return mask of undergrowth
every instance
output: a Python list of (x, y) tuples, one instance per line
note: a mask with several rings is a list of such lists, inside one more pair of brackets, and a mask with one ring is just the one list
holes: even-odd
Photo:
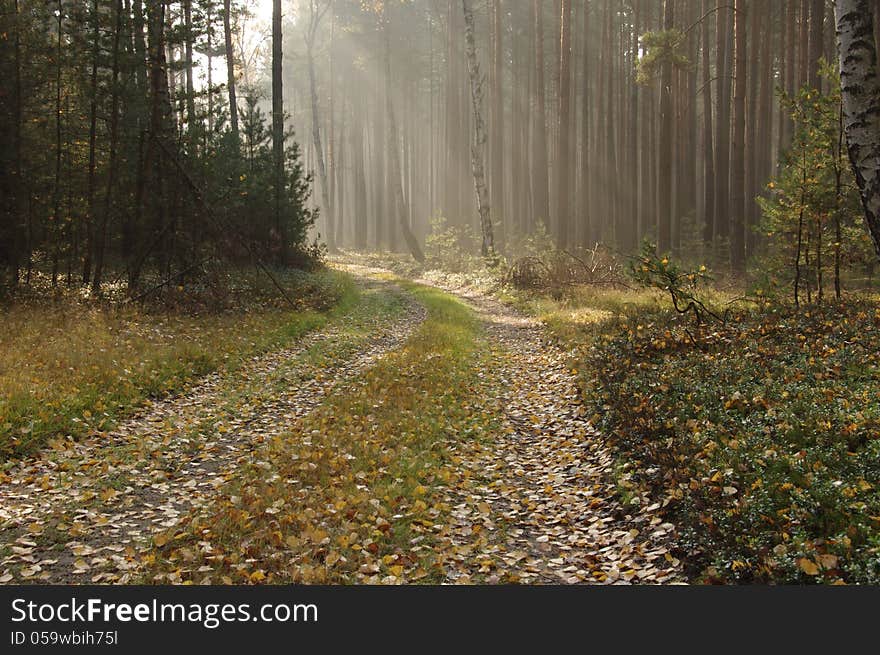
[(839, 306), (814, 307), (804, 313), (787, 310), (745, 313), (701, 333), (695, 345), (684, 321), (661, 313), (643, 313), (609, 324), (585, 354), (581, 375), (586, 398), (596, 411), (598, 426), (609, 435), (620, 455), (638, 462), (633, 480), (673, 499), (671, 510), (697, 579), (709, 582), (844, 582), (876, 584), (880, 581), (880, 404), (876, 391), (880, 374), (880, 312), (874, 303), (855, 301)]

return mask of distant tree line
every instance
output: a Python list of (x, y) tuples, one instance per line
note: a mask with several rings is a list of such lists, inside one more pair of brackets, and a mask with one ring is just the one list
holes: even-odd
[[(635, 253), (642, 238), (651, 237), (662, 251), (704, 255), (738, 273), (766, 246), (760, 198), (772, 195), (767, 185), (785, 163), (795, 130), (789, 107), (780, 101), (781, 92), (793, 98), (805, 87), (832, 94), (834, 81), (819, 75), (822, 59), (837, 63), (833, 3), (820, 0), (471, 0), (479, 62), (485, 88), (486, 180), (496, 243), (503, 250), (544, 223), (560, 247), (573, 248), (603, 242), (625, 253)], [(327, 197), (318, 226), (331, 246), (404, 250), (403, 235), (392, 215), (393, 184), (401, 183), (408, 226), (421, 239), (430, 231), (431, 216), (442, 215), (449, 225), (480, 231), (480, 214), (471, 171), (471, 145), (474, 133), (463, 0), (412, 0), (400, 3), (323, 0), (330, 12), (308, 40), (316, 92), (306, 86), (307, 75), (294, 73), (291, 88), (294, 125), (321, 130), (321, 155), (316, 154), (314, 141), (306, 146), (306, 162), (325, 161)], [(387, 76), (399, 118), (397, 134), (388, 140)], [(294, 30), (288, 36), (290, 52), (304, 51), (303, 37)], [(386, 71), (383, 55), (388, 32), (392, 42), (391, 69)], [(391, 169), (392, 154), (404, 164), (399, 172)]]

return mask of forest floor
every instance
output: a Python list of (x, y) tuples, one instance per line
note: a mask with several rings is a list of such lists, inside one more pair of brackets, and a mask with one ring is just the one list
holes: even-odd
[(185, 393), (154, 403), (108, 432), (58, 442), (8, 468), (0, 479), (0, 582), (159, 582), (578, 583), (673, 582), (683, 580), (681, 563), (674, 555), (675, 527), (661, 517), (662, 506), (634, 493), (621, 500), (609, 447), (587, 420), (567, 354), (552, 343), (540, 323), (484, 295), (438, 289), (394, 279), (381, 271), (348, 265), (362, 292), (352, 310), (285, 348), (257, 356), (240, 368), (212, 374)]
[(540, 321), (547, 333), (567, 354), (585, 410), (608, 444), (614, 463), (612, 468), (622, 500), (661, 504), (661, 517), (677, 526), (676, 540), (688, 581), (709, 583), (844, 584), (877, 584), (880, 579), (880, 413), (880, 304), (876, 286), (849, 280), (842, 299), (816, 298), (798, 309), (781, 293), (745, 295), (731, 281), (712, 284), (700, 296), (722, 318), (696, 323), (693, 317), (679, 315), (660, 291), (635, 286), (624, 276), (616, 285), (577, 283), (562, 289), (516, 289), (500, 270), (478, 265), (447, 270), (437, 261), (423, 268), (399, 257), (368, 255), (359, 260), (394, 269), (404, 276), (429, 278), (435, 283), (480, 289)]

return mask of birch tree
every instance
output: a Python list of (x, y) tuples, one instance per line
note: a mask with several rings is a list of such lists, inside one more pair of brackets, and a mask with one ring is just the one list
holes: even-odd
[(482, 104), (483, 96), (482, 81), (476, 49), (474, 16), (468, 0), (462, 0), (465, 25), (466, 48), (474, 121), (471, 158), (474, 182), (481, 229), (481, 254), (485, 257), (495, 258), (493, 230), (490, 215), (490, 210), (484, 170), (484, 149), (486, 141), (485, 127), (482, 112)]
[(866, 223), (877, 253), (880, 258), (880, 81), (877, 70), (877, 53), (873, 33), (874, 8), (870, 0), (837, 0), (835, 7), (835, 17), (838, 39), (844, 122), (849, 156), (860, 192)]

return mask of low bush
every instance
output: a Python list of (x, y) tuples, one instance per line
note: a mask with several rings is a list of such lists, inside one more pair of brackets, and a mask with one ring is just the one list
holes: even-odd
[(633, 461), (631, 483), (646, 486), (670, 500), (669, 512), (679, 527), (696, 578), (707, 582), (850, 583), (880, 584), (880, 398), (877, 393), (880, 376), (880, 311), (874, 303), (854, 300), (851, 304), (819, 307), (800, 313), (791, 309), (740, 314), (703, 332), (695, 345), (684, 319), (656, 309), (609, 322), (589, 349), (582, 364), (583, 388), (599, 427), (609, 435), (622, 461)]

